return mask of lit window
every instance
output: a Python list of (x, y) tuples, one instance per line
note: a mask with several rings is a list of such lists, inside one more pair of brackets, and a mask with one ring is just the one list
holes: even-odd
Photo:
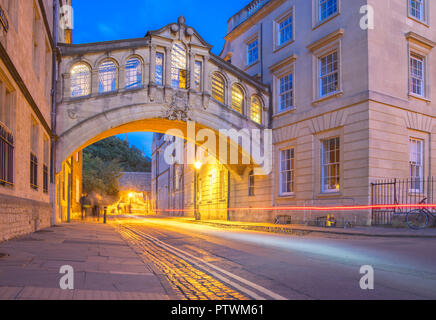
[(323, 97), (332, 93), (339, 91), (339, 80), (338, 55), (337, 51), (334, 52), (319, 59), (320, 73), (320, 96)]
[(117, 67), (113, 61), (109, 60), (107, 60), (102, 63), (99, 68), (99, 93), (103, 93), (115, 91), (116, 90), (117, 82)]
[(280, 22), (278, 26), (279, 42), (279, 46), (284, 44), (292, 39), (293, 35), (292, 36), (293, 30), (293, 19), (292, 14), (285, 19), (281, 22)]
[(409, 142), (410, 148), (410, 160), (409, 162), (410, 166), (411, 186), (411, 190), (418, 192), (423, 190), (423, 148), (424, 142), (421, 140), (410, 138)]
[(328, 18), (334, 14), (338, 12), (338, 5), (337, 0), (319, 0), (319, 20), (320, 22)]
[(202, 71), (202, 63), (201, 61), (197, 61), (195, 62), (194, 77), (194, 89), (197, 91), (201, 91), (201, 81), (202, 75), (201, 77)]
[(223, 76), (217, 73), (214, 73), (212, 77), (212, 97), (219, 102), (224, 103), (225, 95), (225, 84)]
[(262, 112), (261, 103), (259, 98), (255, 96), (253, 96), (251, 100), (251, 104), (250, 113), (251, 120), (259, 124), (261, 124), (262, 120)]
[(415, 55), (411, 55), (410, 60), (410, 89), (411, 93), (421, 96), (425, 96), (424, 83), (425, 83), (424, 78), (424, 67), (425, 65), (424, 58)]
[(425, 20), (424, 15), (424, 0), (410, 0), (409, 7), (410, 11), (410, 15), (415, 18), (421, 21)]
[(181, 43), (177, 42), (173, 44), (172, 53), (172, 87), (175, 88), (186, 89), (187, 77), (187, 66), (186, 47)]
[(137, 58), (132, 58), (127, 61), (125, 69), (125, 74), (126, 78), (125, 80), (126, 84), (126, 89), (139, 88), (141, 87), (142, 76), (142, 72), (141, 68), (142, 66), (141, 61)]
[(279, 79), (279, 112), (292, 108), (293, 104), (293, 74), (289, 74)]
[(70, 79), (71, 83), (71, 97), (77, 97), (86, 96), (91, 93), (91, 71), (89, 66), (83, 63), (79, 63), (74, 66), (71, 70), (71, 75)]
[(156, 53), (155, 76), (155, 81), (157, 85), (162, 86), (163, 84), (163, 71), (164, 59), (164, 55), (165, 54), (157, 52), (159, 53)]
[(243, 111), (244, 95), (242, 91), (238, 85), (233, 85), (232, 92), (232, 106), (233, 110), (238, 111), (236, 112), (242, 113)]
[(295, 154), (294, 149), (288, 149), (280, 151), (280, 194), (283, 195), (294, 193), (295, 169)]
[(258, 61), (259, 56), (258, 45), (258, 39), (256, 39), (248, 44), (247, 47), (247, 64), (249, 65), (254, 63)]
[(321, 174), (322, 192), (335, 192), (340, 190), (340, 138), (332, 138), (321, 142)]
[(249, 182), (248, 184), (249, 192), (248, 190), (249, 196), (254, 196), (255, 194), (255, 180), (254, 171), (250, 171), (248, 177)]

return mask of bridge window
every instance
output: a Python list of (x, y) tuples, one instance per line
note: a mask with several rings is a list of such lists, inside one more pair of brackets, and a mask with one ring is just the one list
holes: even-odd
[(194, 80), (194, 84), (195, 88), (193, 88), (197, 91), (201, 91), (202, 70), (202, 62), (200, 61), (195, 61)]
[(172, 51), (172, 87), (175, 88), (186, 89), (187, 77), (187, 61), (186, 50), (185, 45), (179, 42), (175, 42), (173, 46)]
[(86, 96), (91, 93), (91, 72), (90, 68), (87, 64), (83, 63), (79, 63), (74, 66), (71, 70), (71, 75), (70, 79), (71, 83), (71, 97), (77, 97)]
[(261, 124), (262, 120), (262, 116), (261, 103), (260, 99), (256, 96), (253, 96), (251, 100), (251, 107), (250, 114), (251, 120), (259, 124)]
[(137, 58), (131, 58), (126, 62), (125, 73), (126, 78), (125, 81), (125, 88), (128, 89), (139, 88), (141, 87), (142, 77), (142, 65), (141, 61)]
[(100, 65), (99, 70), (99, 93), (104, 93), (109, 92), (116, 91), (117, 81), (117, 67), (114, 62), (110, 60), (106, 60)]
[(243, 112), (244, 94), (241, 88), (237, 85), (233, 85), (232, 92), (232, 109), (242, 114)]
[(214, 73), (212, 77), (212, 97), (219, 102), (223, 103), (224, 105), (225, 93), (225, 82), (223, 76), (218, 73)]
[(164, 62), (164, 54), (159, 52), (156, 53), (155, 73), (155, 79), (156, 85), (162, 86), (163, 84), (163, 70)]

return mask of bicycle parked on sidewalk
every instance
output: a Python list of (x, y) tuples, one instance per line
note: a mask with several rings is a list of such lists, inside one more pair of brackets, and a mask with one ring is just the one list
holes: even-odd
[[(406, 221), (409, 227), (410, 228), (414, 230), (419, 230), (424, 229), (428, 226), (430, 221), (430, 217), (436, 220), (436, 216), (431, 211), (426, 208), (420, 208), (418, 209), (414, 209), (408, 212), (406, 217)], [(422, 205), (426, 203), (427, 199), (428, 198), (424, 198), (419, 204)]]

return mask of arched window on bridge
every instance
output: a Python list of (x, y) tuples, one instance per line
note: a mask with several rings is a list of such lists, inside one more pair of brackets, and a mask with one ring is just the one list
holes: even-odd
[(141, 61), (137, 58), (135, 57), (131, 57), (133, 58), (128, 59), (126, 63), (125, 70), (125, 88), (128, 89), (140, 88), (141, 87), (142, 77), (142, 65)]
[(187, 89), (187, 59), (186, 48), (184, 44), (180, 42), (174, 42), (172, 50), (172, 88)]
[(105, 60), (100, 64), (99, 71), (99, 93), (105, 93), (109, 92), (116, 91), (117, 87), (117, 67), (115, 63), (111, 60)]
[(243, 113), (244, 95), (244, 94), (240, 86), (236, 84), (232, 87), (232, 109), (242, 114)]
[(225, 84), (224, 77), (220, 74), (216, 72), (215, 72), (212, 77), (212, 97), (219, 102), (224, 104), (225, 98)]
[(75, 98), (76, 97), (88, 96), (91, 92), (91, 68), (85, 63), (78, 63), (72, 67), (70, 74), (71, 92), (71, 97)]
[(250, 112), (250, 116), (251, 120), (259, 124), (263, 123), (262, 122), (262, 111), (261, 102), (258, 96), (252, 96), (251, 101)]

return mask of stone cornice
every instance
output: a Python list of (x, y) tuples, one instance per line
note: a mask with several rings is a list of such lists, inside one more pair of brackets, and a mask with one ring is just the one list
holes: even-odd
[(433, 41), (424, 37), (413, 32), (409, 32), (405, 34), (406, 39), (410, 41), (411, 40), (415, 42), (417, 42), (421, 45), (427, 47), (431, 49), (435, 47), (436, 46), (436, 42)]
[(321, 48), (329, 43), (334, 41), (342, 37), (345, 32), (345, 30), (341, 28), (320, 39), (314, 42), (307, 46), (307, 49), (309, 49), (309, 51), (313, 52)]
[(293, 63), (297, 60), (298, 56), (295, 54), (294, 54), (290, 56), (269, 67), (269, 70), (273, 73), (274, 73), (278, 70), (282, 69), (287, 66)]

